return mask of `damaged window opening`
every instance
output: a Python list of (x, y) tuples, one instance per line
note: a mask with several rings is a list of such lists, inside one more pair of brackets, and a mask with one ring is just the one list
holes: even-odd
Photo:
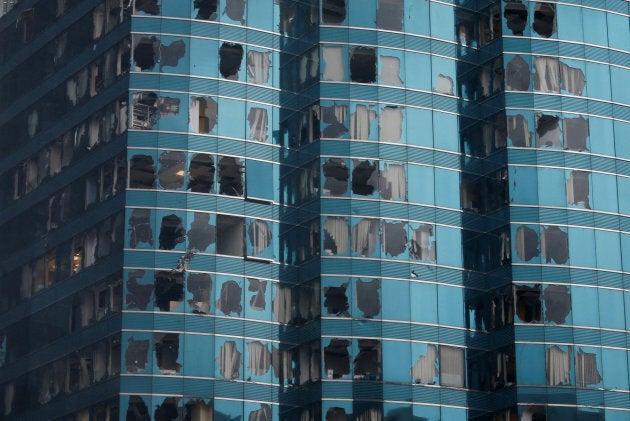
[(242, 355), (238, 350), (235, 341), (227, 341), (220, 347), (220, 354), (217, 360), (220, 366), (220, 375), (229, 380), (236, 379), (240, 376), (240, 371)]
[(555, 345), (546, 350), (546, 364), (547, 368), (546, 370), (547, 384), (554, 386), (559, 385), (570, 385), (570, 352), (562, 350), (559, 346)]
[(184, 183), (185, 164), (186, 156), (184, 152), (176, 151), (165, 151), (160, 155), (159, 160), (160, 167), (158, 173), (158, 181), (162, 188), (167, 189), (174, 189), (181, 188)]
[(515, 55), (507, 64), (505, 72), (505, 81), (507, 90), (528, 91), (530, 84), (530, 71), (528, 63), (519, 55)]
[(190, 119), (191, 130), (196, 133), (209, 133), (213, 130), (217, 123), (218, 109), (218, 103), (210, 97), (192, 97), (189, 111)]
[(245, 12), (245, 0), (227, 0), (226, 5), (223, 11), (223, 14), (228, 16), (231, 20), (238, 21), (243, 25), (247, 24), (244, 18)]
[(507, 116), (507, 126), (508, 136), (511, 140), (513, 146), (518, 147), (532, 147), (531, 142), (532, 134), (529, 130), (528, 123), (524, 116), (519, 114), (514, 116)]
[(559, 118), (560, 117), (538, 113), (536, 115), (536, 138), (537, 146), (562, 147), (560, 136)]
[(380, 173), (380, 179), (381, 197), (386, 200), (407, 200), (407, 178), (405, 175), (405, 166), (398, 164), (391, 164), (385, 163), (383, 169)]
[(435, 241), (431, 239), (434, 237), (433, 226), (429, 225), (423, 225), (416, 229), (412, 230), (411, 234), (410, 255), (413, 258), (419, 260), (423, 260), (436, 261), (436, 252)]
[(179, 334), (173, 333), (154, 333), (154, 340), (156, 363), (159, 369), (166, 374), (177, 374), (182, 366), (177, 362), (179, 355)]
[(568, 150), (583, 151), (587, 150), (586, 142), (589, 135), (589, 127), (588, 120), (581, 116), (577, 118), (563, 118), (563, 131), (565, 146)]
[(345, 409), (340, 407), (333, 407), (328, 409), (325, 420), (328, 421), (347, 421), (347, 415)]
[(187, 284), (187, 289), (192, 295), (192, 299), (188, 301), (193, 313), (196, 314), (208, 314), (210, 310), (210, 296), (212, 289), (212, 280), (210, 275), (201, 273), (193, 273), (188, 275)]
[(343, 59), (343, 47), (331, 46), (324, 46), (322, 49), (322, 58), (324, 62), (324, 72), (322, 77), (324, 80), (339, 81), (343, 81), (345, 74)]
[(130, 397), (126, 415), (126, 420), (139, 420), (148, 421), (151, 417), (147, 406), (142, 397), (134, 395), (130, 396)]
[(379, 340), (373, 339), (359, 339), (358, 344), (359, 352), (355, 357), (353, 362), (354, 366), (354, 378), (374, 380), (380, 379), (381, 375), (381, 362), (382, 358), (381, 353), (381, 344)]
[(376, 51), (374, 48), (364, 47), (356, 47), (351, 49), (350, 54), (350, 75), (351, 81), (361, 83), (372, 83), (376, 82), (376, 71), (377, 67), (376, 60)]
[(513, 35), (518, 35), (522, 36), (527, 23), (528, 11), (526, 6), (520, 2), (510, 2), (505, 5), (504, 15), (506, 22), (507, 27), (511, 30)]
[(204, 252), (210, 244), (214, 244), (216, 240), (216, 228), (209, 223), (210, 219), (210, 215), (206, 213), (195, 212), (193, 221), (187, 235), (189, 245), (189, 249), (193, 249), (202, 252)]
[(264, 221), (260, 220), (255, 220), (250, 223), (247, 231), (250, 244), (253, 248), (253, 254), (257, 255), (263, 252), (266, 248), (270, 246), (272, 241), (272, 231), (268, 223)]
[(269, 70), (271, 66), (271, 52), (265, 52), (249, 51), (247, 54), (247, 69), (250, 82), (257, 84), (263, 84), (268, 82), (269, 78)]
[(365, 140), (369, 139), (371, 121), (377, 118), (376, 112), (370, 108), (364, 105), (357, 105), (355, 113), (351, 113), (350, 118), (350, 139), (356, 139)]
[(346, 375), (350, 374), (350, 356), (347, 348), (350, 346), (350, 341), (339, 339), (331, 339), (330, 344), (324, 348), (324, 368), (329, 379), (338, 379)]
[(341, 24), (345, 20), (347, 11), (346, 10), (346, 0), (322, 0), (322, 21), (327, 24)]
[(266, 109), (257, 107), (252, 107), (249, 112), (247, 119), (250, 127), (249, 135), (251, 139), (261, 142), (266, 142), (268, 135), (268, 113)]
[(149, 155), (135, 155), (131, 157), (129, 165), (129, 188), (148, 189), (155, 188), (156, 177), (155, 174), (154, 158)]
[(542, 230), (541, 237), (541, 253), (547, 263), (551, 263), (552, 261), (557, 264), (565, 264), (569, 258), (568, 239), (568, 234), (556, 226), (550, 226)]
[(333, 195), (343, 195), (347, 191), (349, 175), (349, 170), (344, 161), (340, 158), (330, 158), (327, 162), (323, 164), (323, 171), (325, 179), (323, 189), (324, 194)]
[(549, 285), (544, 289), (543, 296), (545, 307), (545, 322), (553, 322), (557, 324), (563, 324), (566, 322), (566, 318), (571, 311), (571, 297), (569, 291), (569, 287), (562, 285)]
[(238, 72), (240, 69), (244, 52), (243, 48), (240, 44), (228, 43), (223, 43), (219, 50), (219, 56), (220, 60), (219, 69), (222, 76), (227, 79), (232, 80), (238, 80)]
[(464, 357), (464, 349), (447, 346), (440, 346), (439, 350), (440, 360), (440, 385), (445, 386), (464, 387), (465, 380)]
[(192, 192), (201, 193), (208, 193), (212, 192), (214, 185), (215, 168), (214, 161), (211, 155), (199, 153), (192, 156), (189, 168), (189, 180), (188, 187)]
[(131, 127), (136, 129), (151, 130), (158, 122), (160, 115), (157, 107), (158, 101), (158, 96), (153, 92), (142, 92), (133, 95), (133, 104), (131, 120)]
[(406, 250), (407, 242), (407, 235), (405, 223), (397, 222), (390, 223), (388, 222), (383, 222), (382, 233), (382, 246), (383, 252), (393, 257), (400, 255)]
[(515, 287), (516, 314), (521, 321), (525, 323), (540, 323), (542, 320), (541, 288), (541, 286), (538, 284), (532, 287), (523, 285)]
[(135, 0), (135, 9), (136, 13), (139, 11), (144, 12), (148, 14), (154, 15), (158, 15), (160, 12), (160, 7), (158, 4), (158, 0)]
[(140, 38), (133, 51), (133, 59), (135, 64), (141, 71), (153, 69), (156, 63), (161, 43), (154, 35), (152, 38), (144, 37)]
[(232, 196), (243, 196), (243, 166), (239, 158), (224, 156), (220, 156), (218, 160), (219, 193), (220, 194)]
[(217, 246), (217, 253), (220, 254), (243, 257), (244, 253), (243, 247), (244, 233), (244, 219), (240, 217), (229, 216), (225, 215), (217, 215), (217, 226), (216, 230)]
[(255, 292), (255, 294), (251, 297), (250, 302), (250, 306), (252, 310), (257, 311), (264, 311), (266, 307), (265, 295), (267, 287), (267, 281), (261, 281), (256, 279), (248, 278), (248, 284), (249, 282), (248, 291), (251, 292)]
[(194, 400), (188, 401), (185, 406), (186, 408), (186, 416), (185, 420), (198, 421), (211, 421), (213, 418), (213, 408), (212, 404), (207, 403), (201, 399)]
[(567, 199), (567, 203), (583, 207), (590, 210), (589, 201), (589, 172), (581, 171), (571, 171), (569, 179), (567, 181), (566, 189)]
[(403, 111), (401, 107), (391, 106), (386, 106), (381, 112), (379, 123), (380, 133), (379, 140), (383, 142), (385, 141), (390, 142), (399, 142), (402, 136)]
[(348, 223), (344, 218), (338, 217), (328, 217), (324, 224), (324, 250), (327, 255), (343, 254), (347, 252), (349, 244), (348, 238), (350, 233)]
[(382, 56), (381, 54), (380, 58), (381, 66), (380, 81), (385, 84), (398, 85), (404, 83), (400, 77), (400, 60), (398, 57), (388, 56)]
[(576, 386), (583, 388), (590, 386), (599, 384), (602, 380), (602, 378), (597, 367), (597, 355), (594, 353), (585, 353), (582, 349), (578, 349), (575, 359)]
[(398, 31), (402, 31), (403, 19), (403, 0), (378, 0), (376, 24), (379, 29)]
[(247, 344), (249, 355), (248, 369), (253, 376), (261, 376), (266, 374), (270, 368), (272, 355), (267, 346), (258, 341), (254, 341)]
[(250, 411), (248, 421), (272, 421), (272, 414), (271, 407), (267, 404), (261, 404), (261, 409)]
[(438, 376), (437, 369), (437, 357), (438, 355), (436, 345), (427, 345), (427, 350), (426, 354), (420, 356), (414, 364), (411, 371), (411, 375), (415, 384), (436, 384), (434, 379)]
[(349, 284), (347, 282), (337, 287), (324, 287), (324, 305), (327, 309), (327, 313), (345, 317), (349, 317), (349, 302), (346, 293)]
[(371, 318), (379, 314), (381, 310), (380, 292), (381, 286), (381, 281), (378, 279), (374, 279), (370, 281), (363, 281), (359, 278), (356, 282), (356, 294), (357, 306), (363, 313), (363, 317)]
[(560, 62), (560, 77), (561, 85), (562, 89), (568, 91), (568, 92), (578, 96), (582, 95), (586, 82), (584, 72), (580, 69), (571, 67), (564, 63)]
[(241, 299), (242, 301), (242, 289), (236, 281), (230, 280), (222, 283), (220, 296), (216, 303), (216, 308), (224, 313), (224, 315), (229, 316), (233, 313), (235, 313), (240, 317), (242, 310)]
[(523, 261), (528, 261), (540, 254), (538, 247), (538, 234), (531, 228), (524, 226), (520, 226), (516, 232), (516, 249), (518, 257)]
[(159, 238), (159, 248), (163, 250), (171, 250), (175, 248), (177, 244), (185, 242), (186, 232), (184, 229), (182, 219), (175, 215), (171, 214), (163, 217), (161, 223)]
[(556, 32), (556, 15), (555, 4), (551, 3), (536, 3), (535, 5), (533, 28), (535, 32), (544, 37), (549, 38), (552, 34)]
[(157, 271), (155, 274), (155, 306), (159, 308), (162, 311), (172, 311), (180, 305), (184, 299), (184, 278), (183, 273), (168, 271)]
[(137, 308), (141, 310), (146, 310), (153, 292), (153, 284), (144, 285), (138, 283), (138, 279), (144, 278), (145, 274), (145, 270), (137, 270), (128, 274), (127, 289), (128, 293), (126, 297), (127, 308)]
[(179, 398), (168, 397), (164, 399), (163, 404), (156, 406), (154, 414), (154, 421), (170, 421), (179, 419), (179, 413), (178, 402)]
[(377, 247), (379, 236), (379, 222), (377, 219), (365, 218), (352, 228), (352, 252), (361, 254), (362, 255), (368, 257), (373, 255)]
[(454, 86), (453, 79), (449, 76), (444, 75), (440, 73), (437, 78), (435, 86), (433, 90), (438, 93), (450, 95), (454, 95)]
[(345, 105), (333, 105), (333, 106), (321, 108), (322, 114), (322, 121), (329, 125), (324, 128), (322, 135), (325, 138), (339, 138), (348, 132), (348, 128), (344, 125), (348, 115), (348, 107)]
[(151, 226), (151, 209), (133, 209), (132, 213), (129, 219), (130, 243), (130, 248), (136, 248), (139, 243), (146, 243), (153, 247), (153, 234)]
[(146, 369), (147, 361), (148, 361), (149, 340), (135, 340), (131, 336), (128, 341), (127, 349), (125, 353), (125, 363), (127, 372), (132, 373)]
[(354, 168), (352, 172), (352, 192), (355, 194), (366, 196), (372, 195), (377, 188), (378, 190), (378, 181), (379, 175), (377, 162), (367, 160), (363, 161), (353, 160), (353, 164)]
[(198, 15), (197, 13), (196, 19), (210, 20), (213, 21), (217, 19), (218, 0), (194, 0), (193, 7), (198, 10)]

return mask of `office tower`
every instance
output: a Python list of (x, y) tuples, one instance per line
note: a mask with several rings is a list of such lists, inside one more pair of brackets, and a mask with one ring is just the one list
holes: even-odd
[(630, 416), (629, 356), (630, 174), (630, 50), (629, 2), (619, 0), (573, 2), (376, 0), (7, 0), (0, 2), (0, 233), (0, 418), (10, 420), (413, 420), (624, 420)]

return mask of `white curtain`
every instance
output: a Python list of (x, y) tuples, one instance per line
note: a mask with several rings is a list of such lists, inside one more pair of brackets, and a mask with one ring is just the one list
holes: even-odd
[(323, 80), (336, 81), (343, 81), (345, 74), (343, 60), (343, 47), (322, 47), (322, 54), (324, 62), (324, 67)]
[(28, 114), (27, 121), (27, 130), (29, 137), (30, 138), (31, 138), (37, 133), (38, 127), (38, 112), (37, 110), (33, 110)]
[(375, 408), (371, 408), (363, 411), (356, 416), (356, 421), (381, 421), (382, 419), (382, 412)]
[(401, 138), (402, 134), (402, 129), (403, 115), (402, 108), (398, 107), (386, 107), (381, 111), (380, 122), (380, 141), (398, 142)]
[(248, 349), (249, 353), (249, 365), (248, 367), (251, 374), (255, 376), (260, 376), (266, 374), (269, 370), (271, 363), (271, 353), (268, 348), (259, 341), (255, 341), (247, 344)]
[(271, 230), (266, 222), (259, 220), (255, 220), (250, 223), (248, 230), (249, 238), (250, 242), (253, 247), (253, 254), (257, 255), (261, 253), (271, 244), (272, 238), (272, 234)]
[(62, 167), (62, 147), (61, 143), (57, 142), (51, 146), (50, 151), (50, 175), (56, 175), (61, 171)]
[(350, 135), (351, 139), (368, 139), (370, 132), (370, 121), (377, 117), (374, 111), (369, 110), (367, 106), (363, 105), (357, 105), (356, 112), (351, 114), (350, 123)]
[(387, 200), (393, 200), (397, 199), (406, 200), (406, 179), (404, 166), (399, 164), (385, 164), (384, 168), (381, 172), (381, 196)]
[(412, 255), (421, 260), (435, 260), (435, 249), (431, 243), (430, 240), (432, 233), (432, 227), (428, 226), (423, 226), (419, 228), (412, 231), (412, 242), (413, 251)]
[(420, 384), (434, 384), (434, 378), (437, 377), (437, 351), (435, 345), (428, 345), (426, 354), (419, 357), (418, 359), (412, 368), (412, 377), (415, 383)]
[(275, 298), (273, 307), (274, 311), (274, 321), (282, 324), (286, 324), (290, 322), (292, 318), (292, 288), (285, 286), (280, 286), (278, 285)]
[(269, 52), (265, 52), (249, 51), (247, 54), (247, 66), (250, 82), (257, 84), (267, 83), (269, 78), (269, 71), (271, 64)]
[(66, 94), (68, 99), (74, 107), (75, 104), (76, 106), (77, 100), (77, 82), (74, 78), (67, 80), (66, 87)]
[(89, 128), (89, 150), (99, 143), (100, 121), (99, 116), (94, 116), (90, 119)]
[(310, 53), (310, 62), (309, 77), (314, 78), (318, 77), (319, 73), (319, 50), (317, 49), (313, 49)]
[(268, 115), (267, 110), (263, 108), (253, 107), (250, 111), (248, 115), (248, 120), (250, 127), (250, 138), (257, 141), (261, 142), (265, 142), (268, 136)]
[(189, 120), (191, 131), (195, 133), (199, 133), (199, 128), (200, 106), (200, 101), (204, 100), (201, 98), (194, 98), (194, 96), (191, 100), (189, 112)]
[(380, 55), (381, 67), (381, 73), (380, 75), (381, 83), (398, 85), (403, 83), (400, 77), (400, 60), (398, 57), (388, 56), (384, 56)]
[[(528, 124), (526, 120), (520, 115), (515, 116), (507, 116), (508, 133), (510, 133), (510, 137), (522, 138), (524, 139), (525, 147), (531, 147), (531, 133), (528, 128)], [(517, 129), (522, 131), (521, 136), (517, 133)]]
[(378, 220), (365, 218), (352, 228), (352, 251), (355, 253), (359, 253), (365, 256), (373, 256), (379, 236), (378, 224)]
[(564, 63), (560, 63), (560, 75), (562, 82), (563, 89), (575, 95), (581, 95), (585, 85), (585, 76), (582, 70), (578, 68), (573, 68)]
[(348, 109), (347, 105), (333, 105), (332, 107), (334, 115), (337, 121), (342, 124), (346, 121), (348, 113)]
[(26, 163), (26, 187), (25, 191), (28, 193), (37, 187), (38, 173), (38, 166), (36, 161), (30, 158)]
[(88, 267), (94, 264), (96, 260), (97, 235), (96, 229), (94, 229), (85, 234), (84, 241), (84, 267)]
[(105, 18), (105, 9), (103, 3), (94, 9), (92, 14), (93, 16), (93, 39), (97, 39), (102, 35), (104, 26)]
[(589, 385), (595, 385), (601, 382), (602, 378), (597, 368), (596, 354), (592, 353), (585, 353), (580, 349), (575, 357), (576, 379), (577, 386), (583, 388)]
[(447, 346), (440, 346), (440, 384), (444, 386), (448, 386), (463, 387), (464, 385), (465, 374), (464, 369), (464, 349)]
[(560, 74), (559, 63), (558, 59), (547, 57), (536, 57), (534, 60), (534, 67), (535, 71), (534, 78), (534, 85), (536, 90), (544, 92), (552, 92), (557, 93), (561, 90), (559, 84)]
[(559, 347), (554, 345), (546, 350), (547, 378), (548, 384), (553, 386), (563, 384), (569, 384), (570, 380), (570, 357), (569, 352), (561, 350)]
[(223, 377), (227, 379), (233, 379), (238, 378), (241, 364), (241, 354), (238, 350), (235, 341), (226, 341), (221, 347), (219, 356), (217, 360), (220, 366), (220, 372)]
[(328, 217), (324, 223), (324, 227), (325, 231), (329, 234), (334, 241), (337, 247), (337, 254), (342, 254), (347, 252), (349, 244), (349, 237), (350, 231), (348, 223), (344, 218), (338, 217)]
[(487, 65), (483, 67), (480, 76), (480, 84), (482, 88), (482, 93), (483, 97), (487, 97), (490, 96), (491, 92), (491, 71), (490, 67)]

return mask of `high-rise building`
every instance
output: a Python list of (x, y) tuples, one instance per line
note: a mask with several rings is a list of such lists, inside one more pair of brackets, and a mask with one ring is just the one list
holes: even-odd
[(626, 420), (630, 418), (630, 2), (622, 0), (584, 0), (575, 2), (398, 0), (1, 0), (0, 15), (0, 420), (251, 420), (403, 421), (408, 420)]

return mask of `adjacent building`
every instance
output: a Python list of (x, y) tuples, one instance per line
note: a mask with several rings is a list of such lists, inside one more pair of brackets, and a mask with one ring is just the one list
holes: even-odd
[(619, 0), (573, 2), (374, 0), (4, 0), (0, 4), (0, 420), (361, 420), (624, 420), (630, 417), (630, 89), (630, 2)]

